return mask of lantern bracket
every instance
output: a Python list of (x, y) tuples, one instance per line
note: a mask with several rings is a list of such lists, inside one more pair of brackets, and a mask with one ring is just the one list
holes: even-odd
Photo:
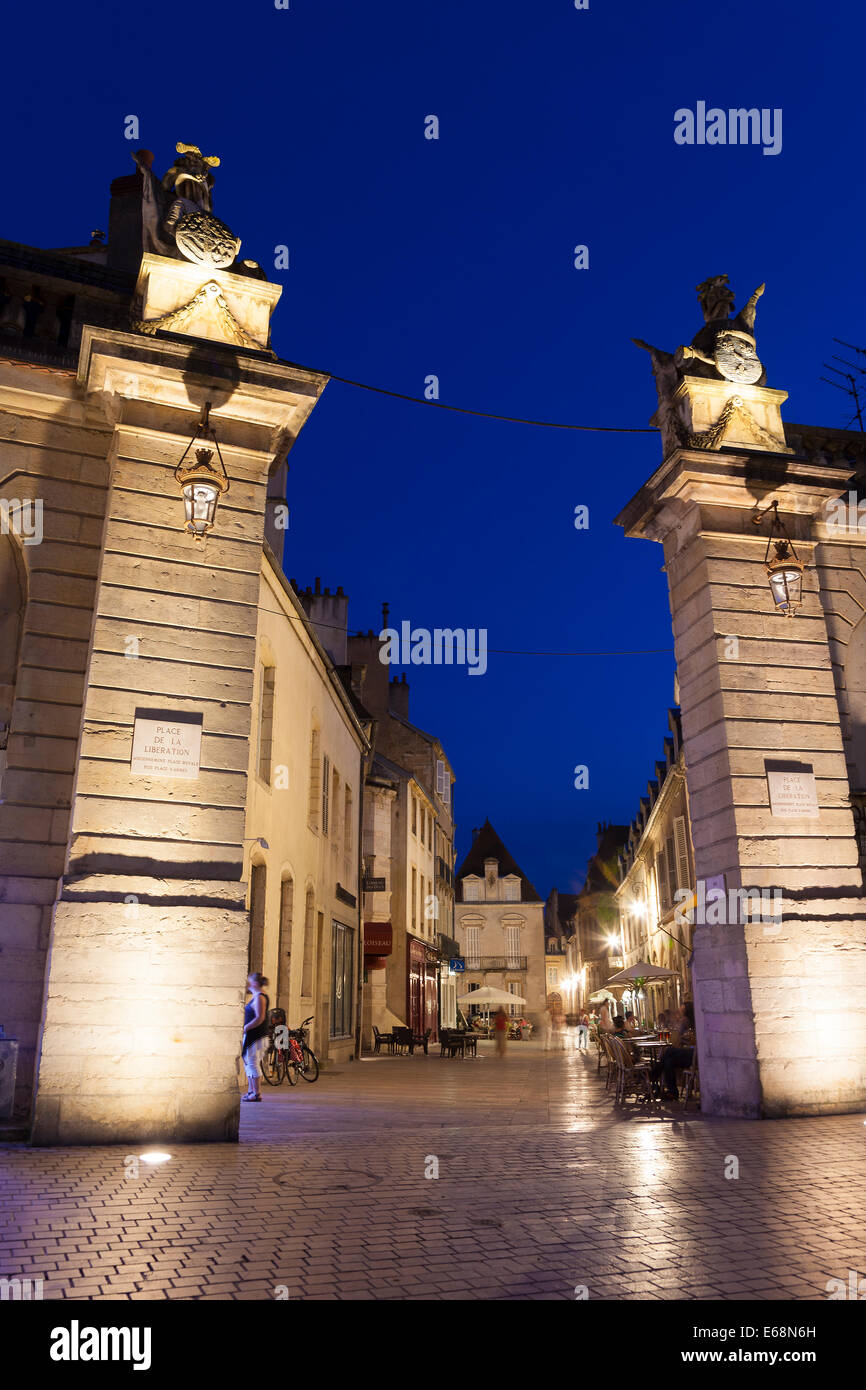
[[(211, 402), (206, 402), (202, 408), (201, 416), (194, 428), (190, 439), (175, 469), (175, 478), (182, 486), (184, 475), (193, 470), (198, 471), (193, 464), (184, 469), (184, 463), (190, 451), (199, 439), (203, 441), (203, 448), (195, 451), (200, 466), (205, 467), (216, 474), (216, 481), (221, 493), (228, 493), (230, 486), (230, 482), (214, 429), (210, 422)], [(215, 450), (219, 462), (221, 473), (217, 474), (210, 461)], [(208, 449), (206, 440), (212, 441), (214, 449)]]

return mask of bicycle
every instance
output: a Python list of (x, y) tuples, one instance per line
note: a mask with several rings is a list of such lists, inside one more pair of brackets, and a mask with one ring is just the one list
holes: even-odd
[(311, 1084), (318, 1080), (319, 1070), (318, 1060), (310, 1048), (307, 1040), (309, 1032), (308, 1025), (315, 1016), (310, 1016), (295, 1030), (284, 1029), (287, 1044), (285, 1073), (290, 1085), (296, 1085), (299, 1076)]
[(264, 1081), (271, 1086), (279, 1086), (287, 1074), (289, 1067), (288, 1041), (285, 1036), (286, 1013), (281, 1009), (271, 1009), (268, 1016), (269, 1030), (269, 1041), (261, 1060), (260, 1069)]

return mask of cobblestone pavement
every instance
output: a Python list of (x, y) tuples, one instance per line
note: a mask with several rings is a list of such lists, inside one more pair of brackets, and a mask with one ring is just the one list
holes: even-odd
[[(757, 1123), (711, 1119), (679, 1109), (615, 1112), (590, 1054), (546, 1054), (534, 1043), (513, 1044), (504, 1063), (486, 1052), (477, 1060), (386, 1056), (343, 1065), (314, 1084), (269, 1091), (261, 1105), (243, 1107), (240, 1145), (171, 1146), (171, 1162), (127, 1178), (124, 1148), (0, 1150), (0, 1274), (44, 1277), (44, 1297), (75, 1299), (264, 1299), (280, 1296), (314, 1299), (574, 1299), (576, 1286), (585, 1285), (590, 1299), (825, 1300), (827, 1280), (865, 1269), (864, 1119), (857, 1115)], [(732, 1157), (739, 1163), (739, 1178), (725, 1178)]]

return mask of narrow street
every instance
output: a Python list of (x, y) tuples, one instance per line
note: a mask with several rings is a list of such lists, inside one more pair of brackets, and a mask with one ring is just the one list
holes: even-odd
[[(866, 1202), (863, 1181), (864, 1121), (859, 1115), (761, 1122), (712, 1120), (676, 1107), (648, 1114), (636, 1107), (616, 1112), (596, 1069), (596, 1054), (544, 1053), (538, 1043), (521, 1043), (501, 1063), (484, 1047), (478, 1061), (386, 1056), (342, 1065), (312, 1085), (267, 1089), (262, 1105), (243, 1105), (240, 1145), (172, 1146), (170, 1162), (127, 1178), (125, 1148), (5, 1149), (0, 1173), (0, 1272), (44, 1277), (44, 1298), (553, 1300), (574, 1298), (580, 1285), (590, 1300), (638, 1299), (825, 1300), (827, 1281), (862, 1267)], [(732, 1157), (739, 1162), (739, 1178), (725, 1178)]]

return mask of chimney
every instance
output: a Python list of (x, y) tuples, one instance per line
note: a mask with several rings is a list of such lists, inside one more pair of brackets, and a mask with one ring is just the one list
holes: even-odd
[(389, 711), (407, 720), (409, 719), (409, 693), (410, 689), (404, 672), (401, 677), (396, 677), (390, 682), (389, 691)]
[(349, 636), (347, 644), (348, 660), (353, 666), (362, 665), (366, 667), (360, 699), (372, 716), (379, 721), (385, 721), (390, 709), (389, 675), (392, 666), (387, 662), (383, 663), (379, 657), (385, 646), (378, 635), (371, 630), (359, 631)]
[(320, 642), (336, 666), (347, 665), (347, 642), (348, 598), (340, 585), (333, 596), (328, 588), (322, 593), (320, 577), (315, 579), (315, 592), (308, 586), (306, 591), (297, 595), (313, 627)]
[[(141, 173), (136, 166), (134, 172), (114, 179), (110, 186), (107, 262), (110, 269), (136, 274), (142, 258), (142, 204), (143, 182)], [(154, 157), (150, 153), (147, 167), (151, 165)], [(146, 158), (149, 152), (143, 152)]]

